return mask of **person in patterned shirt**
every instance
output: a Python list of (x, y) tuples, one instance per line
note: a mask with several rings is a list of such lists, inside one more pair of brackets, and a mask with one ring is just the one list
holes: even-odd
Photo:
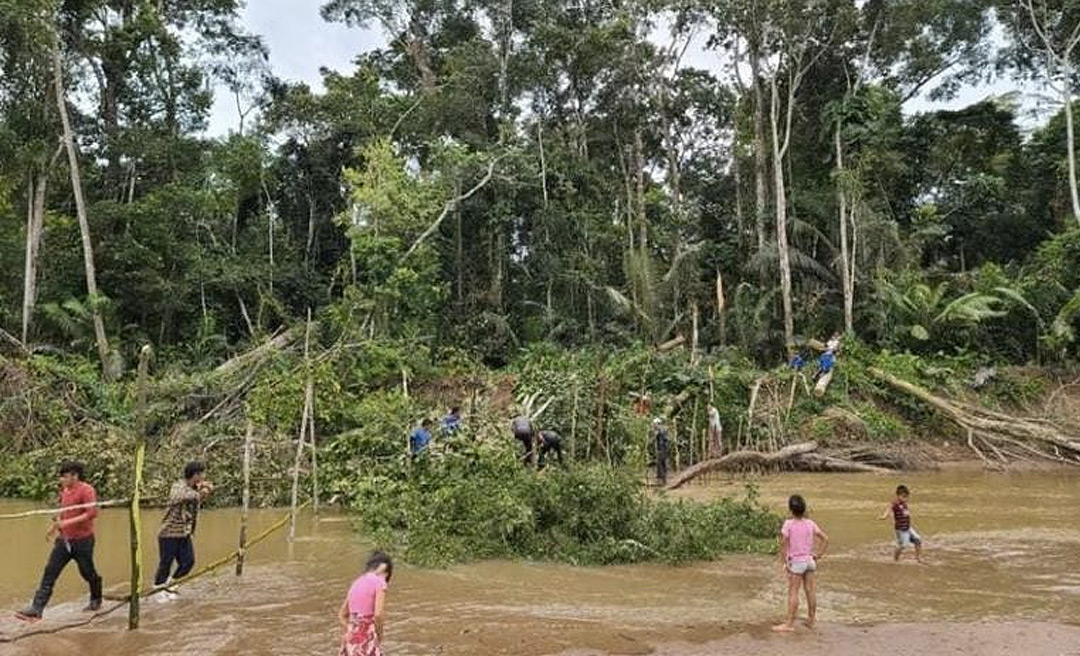
[(205, 466), (202, 462), (192, 461), (185, 466), (182, 480), (176, 481), (171, 488), (167, 506), (158, 535), (159, 549), (159, 564), (154, 581), (155, 587), (165, 587), (159, 597), (159, 601), (168, 601), (178, 597), (175, 589), (170, 588), (171, 581), (186, 576), (194, 568), (195, 558), (192, 538), (196, 527), (197, 517), (201, 504), (213, 490), (213, 485), (205, 479)]

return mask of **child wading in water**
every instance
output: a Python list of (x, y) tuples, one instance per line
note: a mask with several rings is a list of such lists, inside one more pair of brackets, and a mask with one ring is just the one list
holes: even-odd
[(382, 643), (384, 632), (384, 617), (385, 591), (392, 576), (393, 566), (391, 558), (383, 552), (377, 550), (369, 557), (362, 575), (354, 581), (349, 590), (339, 614), (339, 618), (343, 631), (339, 656), (382, 656)]
[[(804, 587), (808, 610), (807, 628), (813, 628), (816, 620), (816, 561), (824, 556), (828, 546), (829, 538), (814, 521), (806, 518), (806, 503), (802, 495), (792, 495), (789, 499), (788, 506), (792, 516), (784, 522), (781, 531), (781, 543), (780, 556), (782, 567), (788, 578), (788, 588), (787, 621), (774, 627), (774, 631), (789, 632), (794, 631), (799, 602), (799, 588)], [(820, 550), (815, 550), (815, 543), (820, 539)]]
[(922, 539), (911, 524), (910, 512), (908, 508), (908, 502), (910, 493), (906, 485), (899, 485), (896, 490), (896, 495), (879, 519), (886, 520), (891, 514), (894, 520), (894, 526), (897, 545), (894, 550), (894, 561), (899, 561), (902, 551), (909, 546), (914, 545), (916, 560), (922, 564)]

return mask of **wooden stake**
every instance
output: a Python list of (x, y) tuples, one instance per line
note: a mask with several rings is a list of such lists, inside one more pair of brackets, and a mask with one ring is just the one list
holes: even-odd
[(573, 400), (572, 403), (571, 429), (570, 440), (570, 460), (572, 464), (575, 460), (576, 432), (580, 384), (575, 376)]
[[(300, 466), (302, 461), (304, 447), (306, 446), (306, 431), (309, 425), (310, 402), (311, 398), (307, 391), (311, 385), (310, 372), (305, 388), (304, 403), (292, 474), (292, 488), (289, 521), (289, 533), (288, 538), (289, 542), (293, 542), (295, 538), (295, 526), (298, 507), (299, 479)], [(311, 323), (309, 308), (308, 320), (305, 332), (304, 359), (306, 368), (309, 364)]]
[(315, 431), (316, 426), (315, 413), (314, 379), (309, 376), (306, 392), (307, 400), (307, 404), (309, 408), (309, 420), (308, 435), (310, 440), (311, 456), (312, 498), (312, 506), (314, 515), (318, 517), (319, 507), (319, 492), (318, 469), (316, 436)]
[(235, 572), (236, 576), (242, 576), (247, 543), (247, 530), (250, 501), (250, 470), (253, 432), (253, 423), (248, 412), (247, 425), (244, 442), (242, 466), (243, 477), (242, 500), (238, 546), (238, 552)]
[(140, 502), (146, 446), (146, 392), (149, 360), (152, 353), (150, 345), (144, 345), (140, 352), (139, 357), (136, 398), (136, 444), (133, 487), (129, 512), (131, 579), (128, 630), (138, 629), (140, 612), (139, 594), (142, 584), (141, 527), (141, 513)]

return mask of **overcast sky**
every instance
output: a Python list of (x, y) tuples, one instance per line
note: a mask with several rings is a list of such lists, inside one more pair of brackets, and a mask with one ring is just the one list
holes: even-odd
[[(270, 52), (269, 66), (276, 76), (291, 81), (303, 81), (318, 89), (322, 88), (319, 70), (323, 67), (344, 72), (352, 71), (354, 57), (385, 43), (379, 30), (365, 30), (323, 21), (318, 11), (324, 0), (248, 0), (243, 16), (244, 25), (251, 32), (262, 36)], [(915, 99), (904, 108), (908, 113), (943, 108), (955, 109), (977, 102), (988, 96), (1018, 89), (1025, 94), (1023, 104), (1026, 112), (1037, 110), (1037, 104), (1033, 87), (1020, 87), (1010, 79), (984, 87), (962, 89), (955, 99), (942, 103), (931, 103), (923, 99)], [(234, 99), (219, 91), (210, 120), (209, 135), (223, 135), (236, 128), (238, 117)], [(687, 53), (683, 65), (710, 69), (716, 54), (692, 48)], [(1036, 116), (1023, 115), (1020, 120), (1027, 127), (1035, 126)]]

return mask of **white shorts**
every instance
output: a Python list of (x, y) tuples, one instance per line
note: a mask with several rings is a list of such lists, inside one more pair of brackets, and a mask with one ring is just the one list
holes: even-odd
[(922, 541), (921, 537), (912, 526), (911, 528), (905, 531), (897, 530), (895, 531), (898, 548), (904, 548), (916, 545), (921, 545)]
[(789, 560), (787, 566), (789, 573), (796, 575), (803, 575), (817, 571), (816, 570), (816, 561), (812, 558), (797, 561), (793, 560)]

